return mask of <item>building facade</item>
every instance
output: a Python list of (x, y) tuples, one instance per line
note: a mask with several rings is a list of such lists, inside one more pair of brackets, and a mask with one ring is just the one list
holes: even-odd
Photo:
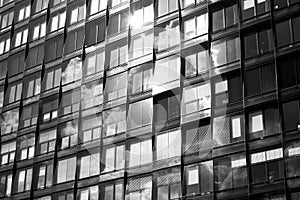
[(73, 200), (170, 200), (300, 200), (300, 0), (0, 0), (0, 113), (1, 117), (0, 160), (0, 199)]

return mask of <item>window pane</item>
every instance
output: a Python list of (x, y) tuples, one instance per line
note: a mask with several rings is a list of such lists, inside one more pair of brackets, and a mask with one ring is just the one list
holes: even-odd
[(291, 36), (291, 32), (290, 28), (289, 21), (286, 21), (282, 22), (278, 24), (276, 24), (276, 30), (277, 42), (279, 47), (287, 45), (291, 43), (292, 41)]
[(213, 12), (213, 31), (216, 31), (220, 29), (224, 28), (224, 14), (223, 9), (215, 12)]

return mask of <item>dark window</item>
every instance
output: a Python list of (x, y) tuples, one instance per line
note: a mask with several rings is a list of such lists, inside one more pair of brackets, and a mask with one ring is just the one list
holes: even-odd
[(266, 108), (259, 110), (252, 111), (248, 114), (249, 126), (250, 139), (257, 138), (259, 138), (265, 136), (276, 134), (280, 131), (281, 127), (279, 121), (279, 117), (278, 108), (274, 107), (266, 107)]
[(74, 32), (69, 32), (66, 40), (65, 49), (65, 54), (68, 53), (70, 53), (81, 48), (82, 48), (84, 40), (84, 29), (79, 29), (81, 30), (72, 31)]
[(7, 69), (8, 71), (7, 66), (7, 62), (8, 64), (7, 60), (3, 60), (5, 61), (1, 61), (0, 64), (0, 78), (1, 80), (5, 78), (7, 74)]
[(300, 176), (300, 167), (299, 169), (298, 164), (300, 161), (300, 142), (298, 139), (297, 141), (293, 141), (288, 143), (286, 146), (284, 151), (286, 159), (285, 160), (286, 167), (285, 168), (287, 177), (293, 177)]
[(58, 115), (58, 96), (52, 96), (47, 98), (42, 101), (42, 122), (47, 122), (51, 121), (55, 119), (57, 119)]
[(213, 121), (213, 140), (214, 146), (221, 146), (236, 142), (238, 142), (244, 139), (244, 119), (243, 115), (233, 115), (229, 116), (219, 116), (214, 118)]
[(245, 51), (245, 57), (248, 58), (264, 54), (272, 50), (273, 48), (273, 37), (272, 32), (269, 28), (268, 30), (258, 31), (260, 32), (253, 33), (244, 37)]
[(252, 183), (256, 184), (259, 183), (272, 182), (277, 180), (283, 178), (284, 171), (283, 170), (283, 150), (284, 149), (280, 148), (279, 149), (275, 149), (256, 153), (251, 154), (251, 167), (252, 179)]
[(105, 40), (105, 34), (106, 18), (101, 18), (96, 20), (95, 20), (91, 22), (87, 23), (86, 27), (86, 31), (85, 38), (86, 36), (85, 42), (86, 40), (86, 45), (90, 46), (91, 45), (101, 42)]
[(299, 101), (297, 100), (292, 101), (283, 103), (283, 114), (284, 130), (293, 130), (297, 129), (300, 123), (300, 119), (299, 112), (300, 111), (299, 106)]
[(205, 161), (207, 162), (202, 162), (198, 164), (196, 164), (190, 165), (185, 167), (185, 179), (186, 195), (191, 195), (191, 196), (199, 194), (206, 194), (204, 193), (212, 192), (213, 188), (213, 162), (211, 161)]
[(230, 6), (217, 11), (213, 12), (212, 16), (213, 20), (212, 25), (213, 23), (213, 31), (215, 31), (229, 27), (238, 23), (239, 19), (238, 14), (237, 4)]
[(41, 45), (34, 47), (30, 49), (26, 60), (26, 69), (28, 69), (35, 66), (42, 64), (44, 59), (44, 45)]
[(248, 97), (257, 95), (265, 93), (273, 90), (276, 88), (275, 71), (274, 66), (275, 65), (272, 64), (264, 66), (258, 68), (250, 69), (245, 71), (245, 95)]
[(234, 73), (227, 74), (223, 75), (220, 75), (215, 81), (214, 87), (215, 95), (215, 107), (218, 107), (223, 106), (228, 104), (232, 104), (242, 100), (242, 89), (240, 86), (242, 85), (241, 80), (240, 74), (236, 72)]
[(180, 107), (179, 96), (175, 94), (168, 94), (164, 95), (161, 95), (156, 98), (155, 97), (154, 103), (155, 123), (163, 123), (172, 121), (178, 119), (179, 116), (180, 118)]
[(279, 72), (278, 74), (279, 78), (279, 82), (281, 86), (283, 89), (295, 86), (300, 84), (300, 57), (299, 59), (297, 55), (293, 55), (295, 56), (285, 58), (278, 61), (279, 65), (278, 63), (279, 68)]
[(8, 60), (8, 76), (12, 76), (17, 74), (23, 72), (24, 68), (25, 58), (25, 52), (21, 52), (10, 56)]
[(277, 43), (279, 47), (287, 45), (291, 43), (292, 43), (291, 27), (290, 26), (289, 21), (286, 21), (276, 24), (276, 29)]
[(280, 9), (288, 6), (288, 0), (274, 0), (274, 8), (276, 9)]
[(20, 126), (21, 128), (26, 127), (32, 126), (37, 124), (38, 112), (39, 106), (36, 102), (35, 104), (30, 105), (23, 108), (22, 114), (22, 118), (20, 122)]
[(248, 180), (246, 162), (246, 158), (244, 153), (240, 154), (238, 154), (220, 158), (214, 161), (215, 181), (215, 185), (217, 190), (221, 190), (245, 186), (248, 184)]
[(45, 49), (47, 49), (47, 51), (45, 51), (45, 61), (48, 62), (61, 57), (62, 56), (63, 48), (63, 35), (61, 35), (46, 41)]
[(243, 0), (241, 1), (242, 17), (244, 20), (247, 19), (251, 18), (255, 16), (263, 14), (269, 11), (270, 9), (269, 3), (270, 4), (269, 0), (255, 1), (257, 0)]
[(0, 179), (0, 186), (1, 184), (0, 191), (0, 197), (9, 197), (11, 196), (12, 188), (12, 181), (13, 183), (12, 174), (10, 173), (8, 174), (1, 174)]
[(61, 106), (60, 110), (60, 114), (61, 116), (71, 114), (76, 112), (79, 111), (80, 103), (80, 90), (73, 90), (63, 93), (62, 98), (60, 105)]
[(129, 16), (129, 10), (125, 10), (117, 14), (110, 16), (108, 24), (108, 28), (107, 32), (108, 36), (115, 35), (113, 34), (119, 33), (124, 31), (128, 28)]

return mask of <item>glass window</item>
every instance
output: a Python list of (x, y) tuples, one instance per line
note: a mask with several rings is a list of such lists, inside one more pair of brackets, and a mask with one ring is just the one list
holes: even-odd
[(151, 83), (153, 70), (152, 67), (152, 63), (147, 63), (137, 67), (131, 69), (130, 71), (131, 83), (129, 87), (130, 87), (130, 92), (131, 94), (135, 94), (147, 91), (150, 89), (151, 89)]
[(111, 136), (122, 133), (126, 131), (126, 110), (125, 106), (119, 106), (121, 107), (117, 107), (104, 111), (103, 114), (104, 126), (104, 130), (105, 136)]
[(91, 142), (99, 140), (101, 136), (102, 128), (102, 117), (98, 115), (95, 116), (83, 119), (82, 122), (82, 126), (81, 124), (82, 129), (80, 138), (83, 143)]
[(51, 14), (50, 21), (50, 32), (53, 32), (57, 30), (61, 29), (65, 26), (66, 16), (66, 11), (64, 10), (59, 12), (58, 12), (52, 15)]
[(94, 15), (92, 14), (98, 13), (98, 12), (103, 10), (106, 9), (107, 5), (107, 0), (91, 0), (89, 4), (89, 15)]
[(35, 74), (25, 79), (24, 86), (25, 92), (24, 90), (25, 96), (23, 93), (23, 97), (27, 98), (40, 94), (41, 88), (41, 81), (40, 74), (36, 73), (38, 74)]
[(52, 129), (50, 130), (44, 131), (39, 134), (39, 144), (38, 148), (39, 150), (39, 154), (45, 154), (49, 152), (53, 152), (55, 150), (56, 138), (56, 129)]
[(32, 31), (31, 29), (31, 41), (33, 41), (43, 37), (46, 35), (46, 22), (39, 22), (41, 23), (37, 23), (34, 27)]
[(105, 56), (105, 52), (104, 50), (101, 50), (87, 54), (87, 56), (84, 62), (83, 74), (84, 76), (88, 76), (102, 71), (104, 70)]
[(203, 122), (196, 121), (196, 122), (191, 123), (183, 133), (184, 149), (184, 155), (188, 156), (191, 155), (199, 155), (203, 153), (205, 156), (208, 150), (209, 152), (212, 148), (212, 136), (210, 124), (210, 121), (206, 120), (203, 120)]
[(34, 5), (33, 3), (34, 7), (35, 13), (40, 12), (40, 11), (45, 9), (49, 6), (48, 5), (49, 0), (35, 0)]
[(78, 120), (72, 120), (74, 121), (70, 121), (60, 124), (58, 127), (58, 134), (60, 138), (60, 142), (59, 145), (60, 149), (64, 149), (68, 148), (73, 147), (76, 145), (77, 145), (78, 139)]
[(217, 31), (231, 26), (237, 24), (239, 20), (237, 6), (236, 4), (213, 12), (212, 17), (213, 21), (212, 24), (213, 28), (212, 26), (213, 31)]
[(126, 153), (124, 145), (116, 145), (114, 146), (109, 146), (104, 148), (104, 162), (105, 166), (103, 172), (109, 172), (117, 170), (123, 169), (125, 165), (125, 153)]
[(197, 46), (187, 49), (187, 51), (182, 54), (184, 54), (185, 64), (185, 75), (186, 77), (190, 77), (198, 75), (204, 72), (209, 69), (209, 61), (208, 63), (209, 57), (208, 52), (205, 44)]
[(215, 185), (217, 190), (222, 190), (232, 188), (245, 186), (248, 184), (248, 180), (246, 162), (246, 158), (244, 153), (240, 154), (232, 155), (230, 156), (221, 158), (215, 161), (214, 160), (215, 181)]
[(211, 96), (210, 83), (205, 83), (207, 84), (203, 84), (195, 86), (184, 88), (183, 92), (182, 113), (183, 115), (187, 115), (192, 114), (196, 112), (201, 112), (201, 118), (205, 117), (210, 116), (211, 108)]
[(63, 93), (62, 96), (62, 98), (60, 104), (60, 114), (61, 116), (70, 114), (79, 111), (80, 105), (80, 90), (71, 90), (71, 91)]
[(26, 106), (26, 107), (24, 106), (22, 113), (22, 118), (20, 122), (20, 127), (23, 128), (35, 125), (37, 124), (38, 115), (39, 107), (38, 103), (36, 103)]
[(0, 7), (1, 7), (13, 1), (14, 0), (1, 0), (0, 3)]
[(28, 28), (20, 30), (18, 30), (16, 32), (14, 38), (14, 47), (17, 47), (23, 45), (27, 43), (28, 35)]
[(135, 28), (139, 28), (143, 26), (143, 25), (153, 21), (154, 20), (154, 16), (153, 1), (151, 0), (145, 0), (135, 3), (136, 4), (132, 5), (131, 14), (130, 26), (135, 29)]
[(9, 56), (8, 61), (8, 75), (9, 77), (23, 72), (24, 68), (25, 58), (25, 51), (22, 51), (20, 52)]
[(83, 47), (84, 39), (84, 29), (78, 29), (80, 30), (73, 31), (68, 33), (65, 46), (65, 50), (64, 54), (70, 53), (79, 49)]
[(151, 97), (150, 99), (148, 99), (133, 103), (129, 105), (128, 117), (127, 120), (128, 118), (127, 124), (128, 122), (128, 129), (132, 129), (148, 125), (152, 123), (152, 117), (153, 101)]
[(4, 165), (13, 163), (15, 158), (16, 144), (15, 140), (14, 142), (7, 143), (3, 143), (1, 146), (1, 165)]
[(153, 52), (153, 46), (154, 36), (152, 31), (144, 33), (143, 33), (136, 36), (133, 36), (131, 40), (131, 44), (130, 48), (132, 53), (131, 56), (132, 59), (135, 59), (141, 57), (141, 56), (149, 54)]
[(13, 20), (14, 16), (14, 11), (12, 10), (7, 11), (4, 12), (0, 15), (0, 19), (1, 29), (3, 29), (7, 27), (12, 25)]
[(63, 64), (62, 77), (62, 84), (67, 84), (76, 81), (80, 80), (82, 77), (82, 62), (80, 57), (76, 57), (64, 63)]
[(60, 67), (56, 67), (45, 71), (45, 73), (43, 81), (43, 90), (45, 91), (59, 86), (60, 85), (61, 77), (61, 69)]
[(19, 170), (17, 173), (16, 183), (17, 189), (16, 187), (16, 192), (18, 193), (22, 192), (29, 191), (31, 190), (32, 178), (33, 169), (30, 168), (30, 169)]
[(126, 73), (122, 73), (111, 77), (108, 77), (107, 80), (105, 87), (105, 101), (107, 102), (121, 98), (126, 96), (127, 90), (127, 75)]
[(127, 2), (127, 0), (111, 0), (111, 7), (117, 6), (118, 5), (124, 2)]
[(97, 186), (92, 186), (92, 187), (80, 189), (79, 192), (79, 198), (77, 199), (82, 200), (94, 200), (99, 199), (99, 187)]
[(291, 43), (292, 43), (291, 27), (290, 26), (289, 21), (286, 21), (276, 24), (276, 31), (277, 43), (279, 47), (287, 45)]
[(145, 176), (147, 177), (135, 178), (130, 178), (128, 181), (126, 193), (126, 199), (131, 200), (136, 200), (151, 199), (152, 197), (152, 177), (150, 176)]
[(80, 159), (80, 173), (79, 178), (84, 178), (97, 175), (100, 173), (100, 153), (91, 153), (90, 155), (82, 156)]
[(293, 87), (300, 84), (300, 58), (299, 58), (296, 53), (295, 55), (290, 56), (279, 60), (278, 65), (279, 72), (278, 73), (279, 83), (282, 89)]
[(108, 23), (108, 28), (107, 32), (108, 36), (112, 36), (113, 35), (124, 31), (128, 29), (129, 17), (129, 10), (125, 10), (117, 14), (110, 16)]
[(248, 58), (253, 57), (258, 55), (262, 55), (271, 51), (272, 49), (273, 51), (273, 35), (271, 30), (269, 29), (267, 30), (259, 31), (259, 32), (249, 35), (248, 35), (244, 37), (245, 51), (245, 57)]
[(22, 82), (18, 82), (20, 83), (14, 83), (8, 86), (7, 93), (5, 97), (6, 97), (6, 104), (8, 104), (16, 102), (20, 100), (21, 99), (22, 91), (22, 84), (23, 86)]
[(244, 139), (243, 115), (234, 115), (232, 116), (219, 116), (214, 118), (213, 121), (213, 134), (214, 146), (221, 146), (236, 142), (238, 142)]
[[(167, 58), (166, 58), (156, 61), (155, 66), (153, 78), (154, 82), (157, 86), (164, 85), (164, 87), (168, 87), (166, 84), (170, 82), (172, 82), (178, 80), (180, 76), (180, 71), (181, 65), (180, 58), (176, 56), (172, 56)], [(164, 74), (164, 76), (160, 76), (163, 74)], [(171, 89), (173, 88), (168, 88)]]
[(105, 30), (106, 24), (106, 19), (107, 18), (103, 17), (96, 20), (90, 22), (86, 24), (85, 35), (85, 44), (89, 46), (94, 44), (97, 43), (103, 42), (105, 39), (105, 34), (106, 28)]
[(285, 148), (284, 151), (284, 153), (286, 157), (285, 163), (286, 165), (285, 170), (288, 178), (289, 177), (295, 177), (300, 175), (300, 170), (297, 164), (300, 160), (300, 143), (298, 139), (297, 141), (293, 141), (288, 143)]
[(278, 109), (275, 107), (268, 107), (264, 109), (259, 111), (254, 111), (249, 113), (249, 128), (250, 138), (259, 138), (264, 136), (271, 135), (278, 133), (280, 130), (279, 116)]
[(35, 181), (34, 184), (36, 184), (35, 188), (39, 189), (43, 189), (48, 188), (52, 186), (53, 178), (53, 164), (51, 163), (46, 163), (41, 165), (37, 167), (38, 173), (38, 177), (37, 184)]
[(48, 51), (45, 51), (45, 61), (48, 62), (61, 57), (62, 56), (63, 48), (63, 44), (64, 38), (63, 40), (63, 35), (61, 35), (54, 38), (52, 38), (46, 41), (45, 48)]
[(139, 142), (133, 143), (130, 144), (129, 149), (129, 167), (134, 167), (151, 163), (153, 161), (152, 154), (152, 139), (147, 139), (149, 140), (144, 140)]
[(156, 148), (157, 160), (162, 160), (175, 157), (181, 156), (181, 132), (178, 130), (169, 132), (166, 133), (157, 135), (156, 138)]
[(244, 20), (247, 19), (254, 17), (254, 16), (263, 14), (269, 11), (270, 10), (269, 3), (270, 3), (269, 0), (258, 0), (257, 2), (254, 0), (241, 0), (242, 12), (242, 17)]
[[(85, 19), (85, 5), (75, 5), (77, 6), (72, 6), (74, 7), (69, 9), (72, 10), (68, 13), (69, 21), (69, 25), (71, 25), (84, 19)], [(83, 4), (80, 2), (79, 2), (79, 3)]]
[(128, 49), (127, 40), (123, 40), (112, 44), (109, 46), (108, 47), (108, 52), (106, 55), (107, 60), (109, 60), (108, 68), (113, 68), (118, 66), (121, 65), (126, 64), (128, 60)]
[(299, 123), (300, 125), (299, 113), (300, 109), (299, 108), (299, 101), (297, 100), (293, 100), (295, 101), (291, 101), (283, 103), (282, 108), (283, 106), (283, 114), (284, 130), (293, 130), (298, 129)]
[(42, 105), (42, 122), (51, 122), (49, 121), (53, 120), (57, 119), (58, 115), (58, 102), (59, 104), (58, 97), (56, 96), (52, 96), (48, 98), (43, 100)]
[(177, 1), (169, 0), (158, 0), (157, 6), (158, 8), (158, 17), (165, 15), (174, 11), (178, 9), (178, 3)]
[(25, 69), (29, 69), (35, 66), (40, 65), (43, 63), (44, 57), (44, 46), (43, 44), (32, 48), (30, 48), (27, 56)]
[(10, 50), (10, 40), (11, 42), (10, 37), (9, 35), (2, 35), (0, 38), (0, 55), (6, 53)]
[(213, 66), (218, 66), (235, 61), (239, 59), (240, 59), (240, 42), (239, 38), (235, 38), (233, 39), (227, 38), (226, 40), (222, 40), (218, 41), (212, 43), (211, 49), (212, 63)]
[(18, 130), (19, 123), (18, 125), (19, 119), (19, 113), (18, 109), (14, 109), (16, 110), (10, 110), (6, 112), (2, 113), (1, 122), (1, 135), (4, 135), (9, 134)]
[(26, 19), (30, 16), (31, 8), (30, 2), (26, 4), (30, 4), (28, 5), (24, 5), (18, 9), (18, 11), (16, 17), (18, 19), (18, 23), (19, 22)]
[(211, 161), (205, 161), (207, 162), (202, 162), (198, 164), (186, 166), (185, 169), (185, 180), (186, 186), (185, 184), (186, 190), (186, 195), (204, 194), (205, 193), (212, 192), (213, 188), (213, 162)]
[(2, 186), (0, 189), (0, 197), (9, 197), (11, 196), (12, 188), (12, 182), (13, 182), (12, 178), (12, 174), (2, 174), (0, 177), (0, 183)]
[(181, 196), (181, 173), (179, 168), (173, 168), (171, 169), (162, 171), (155, 173), (157, 192), (157, 199), (159, 200), (172, 199), (179, 199)]
[(275, 71), (274, 66), (275, 65), (272, 64), (268, 65), (257, 68), (246, 70), (245, 71), (245, 95), (250, 97), (251, 96), (257, 95), (272, 91), (276, 88)]
[(96, 107), (102, 104), (103, 102), (103, 84), (101, 80), (98, 80), (82, 85), (81, 90), (81, 108), (82, 110), (94, 107)]
[(50, 2), (51, 6), (55, 6), (61, 3), (65, 2), (65, 0), (50, 0)]
[(110, 184), (105, 185), (103, 190), (101, 191), (104, 191), (104, 200), (118, 200), (123, 198), (123, 185), (124, 184), (116, 182), (118, 183)]
[(178, 120), (180, 116), (180, 102), (178, 94), (169, 94), (165, 93), (167, 94), (163, 94), (159, 95), (155, 100), (154, 98), (154, 118), (155, 124), (163, 124), (174, 121), (174, 120)]
[(76, 157), (70, 157), (72, 158), (68, 158), (61, 160), (58, 161), (57, 172), (57, 183), (60, 183), (70, 181), (75, 179), (76, 163)]
[(193, 18), (189, 17), (188, 18), (184, 20), (184, 39), (187, 40), (192, 38), (196, 36), (201, 36), (199, 35), (207, 34), (208, 30), (208, 14), (206, 13), (204, 14), (198, 15), (191, 17)]
[[(159, 26), (158, 29), (156, 37), (157, 37), (157, 42), (155, 43), (157, 51), (161, 51), (169, 48), (180, 44), (180, 38), (179, 21), (177, 20), (172, 20), (168, 22)], [(166, 1), (168, 0), (164, 0)]]
[(284, 149), (280, 148), (279, 149), (275, 149), (256, 153), (251, 154), (251, 163), (252, 179), (252, 183), (254, 183), (271, 182), (276, 181), (276, 179), (284, 178), (283, 177), (283, 160), (282, 162), (283, 154), (283, 150)]

